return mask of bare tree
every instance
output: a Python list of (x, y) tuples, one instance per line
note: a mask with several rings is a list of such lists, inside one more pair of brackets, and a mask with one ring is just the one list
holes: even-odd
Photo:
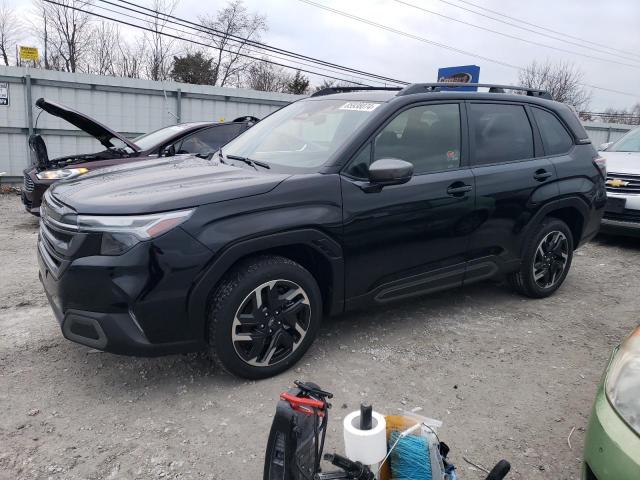
[(520, 71), (519, 78), (520, 85), (531, 88), (542, 89), (548, 91), (556, 101), (562, 102), (573, 106), (578, 110), (583, 110), (587, 108), (591, 97), (591, 92), (582, 85), (583, 72), (572, 63), (567, 62), (552, 63), (548, 60), (543, 63), (533, 62), (527, 67)]
[(146, 32), (144, 37), (147, 57), (146, 73), (149, 78), (153, 80), (166, 80), (169, 76), (175, 41), (163, 34), (167, 24), (171, 22), (166, 15), (172, 15), (178, 5), (178, 0), (152, 0), (151, 8), (154, 12), (151, 19), (147, 21), (147, 28), (151, 29), (151, 32)]
[(119, 29), (116, 24), (109, 22), (101, 21), (93, 30), (89, 60), (87, 64), (87, 72), (102, 75), (115, 75), (118, 59), (119, 47), (122, 41)]
[(0, 54), (5, 65), (9, 65), (10, 52), (14, 49), (21, 36), (21, 26), (14, 9), (2, 2), (0, 5)]
[(148, 55), (146, 47), (146, 43), (144, 39), (137, 39), (133, 45), (125, 42), (121, 42), (118, 47), (115, 69), (115, 74), (118, 76), (130, 78), (142, 78), (144, 75), (144, 71), (145, 59)]
[(86, 59), (91, 47), (92, 33), (91, 17), (90, 13), (92, 0), (57, 0), (56, 4), (45, 2), (41, 0), (33, 0), (36, 8), (40, 15), (39, 22), (36, 26), (36, 32), (43, 42), (45, 68), (61, 69), (71, 72), (80, 71), (82, 61)]
[(247, 52), (249, 41), (258, 41), (263, 33), (267, 31), (266, 17), (256, 14), (251, 14), (240, 0), (233, 0), (214, 16), (202, 16), (198, 19), (202, 25), (210, 30), (208, 36), (209, 42), (216, 51), (214, 58), (214, 85), (224, 86), (229, 85), (239, 85), (243, 74), (253, 67), (255, 62), (243, 56)]
[(284, 72), (283, 69), (277, 67), (272, 64), (265, 61), (258, 61), (250, 65), (245, 73), (246, 75), (246, 87), (256, 90), (274, 92), (287, 92), (289, 83), (291, 82), (291, 77)]

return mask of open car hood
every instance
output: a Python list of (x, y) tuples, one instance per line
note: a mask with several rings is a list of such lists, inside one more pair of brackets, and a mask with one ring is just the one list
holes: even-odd
[(63, 105), (48, 100), (44, 98), (39, 98), (36, 102), (36, 106), (53, 115), (63, 119), (97, 139), (102, 145), (108, 148), (114, 146), (111, 142), (112, 138), (116, 138), (124, 143), (136, 152), (138, 152), (142, 149), (125, 137), (88, 116)]

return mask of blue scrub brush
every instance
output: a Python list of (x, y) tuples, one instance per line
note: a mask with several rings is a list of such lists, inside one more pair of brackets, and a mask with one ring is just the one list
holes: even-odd
[(410, 434), (421, 427), (419, 423), (403, 431), (392, 431), (390, 435), (390, 444), (392, 445), (382, 462), (378, 474), (387, 458), (390, 458), (390, 464), (393, 480), (432, 480), (432, 473), (428, 439), (424, 437)]

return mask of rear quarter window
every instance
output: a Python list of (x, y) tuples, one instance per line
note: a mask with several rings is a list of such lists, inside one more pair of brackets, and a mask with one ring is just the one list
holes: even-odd
[(477, 165), (510, 162), (534, 157), (534, 144), (532, 128), (523, 105), (480, 103), (470, 103), (469, 108), (469, 113), (472, 130), (474, 149), (472, 153), (473, 163)]
[(534, 117), (540, 132), (545, 152), (545, 155), (560, 155), (568, 152), (573, 145), (573, 139), (562, 124), (555, 115), (547, 111), (535, 107), (532, 108)]

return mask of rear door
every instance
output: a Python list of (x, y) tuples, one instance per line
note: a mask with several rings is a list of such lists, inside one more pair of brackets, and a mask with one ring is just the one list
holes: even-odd
[(542, 158), (544, 154), (538, 132), (528, 107), (519, 103), (469, 101), (467, 105), (470, 133), (470, 155), (475, 183), (477, 224), (470, 238), (469, 251), (469, 262), (465, 279), (465, 283), (490, 277), (499, 269), (515, 269), (519, 263), (524, 228), (538, 206), (539, 201), (550, 196), (548, 190), (557, 191), (555, 168), (548, 158)]

